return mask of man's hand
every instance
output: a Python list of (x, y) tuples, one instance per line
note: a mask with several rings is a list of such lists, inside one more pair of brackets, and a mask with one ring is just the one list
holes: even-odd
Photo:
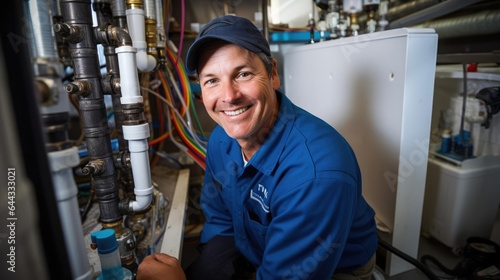
[(167, 280), (186, 280), (186, 277), (178, 260), (177, 259), (166, 254), (161, 253), (157, 253), (152, 255), (147, 256), (139, 265), (137, 275), (137, 280)]

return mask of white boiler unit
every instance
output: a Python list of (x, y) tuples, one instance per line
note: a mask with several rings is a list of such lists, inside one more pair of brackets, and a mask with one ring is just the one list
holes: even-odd
[[(286, 95), (296, 104), (318, 116), (333, 126), (344, 136), (354, 149), (362, 172), (364, 196), (375, 211), (377, 220), (391, 232), (391, 244), (412, 257), (417, 258), (426, 177), (432, 109), (433, 93), (437, 51), (437, 35), (433, 29), (408, 29), (404, 28), (379, 32), (291, 48), (284, 55), (284, 87)], [(414, 266), (395, 256), (388, 256), (385, 269), (389, 276), (410, 270)]]

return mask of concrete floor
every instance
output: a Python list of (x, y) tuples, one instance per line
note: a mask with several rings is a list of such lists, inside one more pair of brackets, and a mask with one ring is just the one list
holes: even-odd
[[(452, 250), (436, 240), (431, 238), (421, 237), (419, 245), (419, 252), (418, 257), (419, 261), (423, 255), (430, 255), (436, 258), (445, 266), (451, 269), (455, 267), (462, 259), (462, 257), (456, 255)], [(190, 232), (190, 235), (185, 240), (182, 255), (182, 265), (184, 269), (197, 257), (198, 253), (196, 249), (199, 231), (202, 228), (196, 228)], [(429, 278), (420, 270), (416, 268), (412, 270), (389, 277), (381, 268), (377, 267), (374, 276), (374, 280), (428, 280)], [(492, 231), (491, 240), (500, 245), (500, 208), (499, 210), (496, 221)], [(433, 268), (434, 273), (439, 275), (440, 271)]]
[[(460, 257), (455, 256), (448, 248), (434, 240), (430, 239), (422, 238), (421, 243), (422, 252), (421, 255), (428, 254), (435, 256), (444, 264), (451, 268), (460, 261)], [(377, 267), (374, 277), (375, 280), (381, 280), (385, 279), (390, 280), (428, 280), (429, 278), (422, 272), (418, 269), (414, 269), (391, 277), (387, 276), (381, 269)], [(184, 269), (195, 259), (198, 254), (196, 250), (197, 242), (197, 238), (189, 238), (184, 244), (182, 256), (182, 265)]]
[[(434, 257), (446, 267), (452, 269), (463, 260), (463, 256), (458, 256), (448, 247), (433, 238), (421, 237), (419, 242), (419, 250), (418, 259), (420, 260), (423, 255), (430, 255)], [(416, 268), (407, 272), (389, 277), (378, 268), (375, 276), (379, 275), (385, 278), (375, 278), (378, 280), (384, 279), (391, 280), (428, 280), (429, 278), (420, 270)], [(499, 209), (491, 235), (490, 240), (500, 245), (500, 209)], [(442, 279), (450, 276), (443, 274), (436, 268), (432, 268), (432, 271), (439, 276), (443, 276)]]

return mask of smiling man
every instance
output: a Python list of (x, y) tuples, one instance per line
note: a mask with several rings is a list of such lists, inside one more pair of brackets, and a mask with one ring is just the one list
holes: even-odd
[(273, 60), (272, 70), (269, 74), (264, 64), (260, 59), (259, 55), (233, 44), (229, 44), (223, 41), (216, 41), (205, 47), (200, 57), (199, 64), (199, 80), (203, 95), (203, 102), (208, 113), (213, 120), (220, 125), (227, 135), (237, 141), (246, 159), (250, 159), (264, 142), (277, 117), (279, 108), (278, 98), (275, 92), (279, 87), (280, 82)]
[[(198, 74), (204, 106), (210, 116), (218, 125), (211, 134), (207, 154), (207, 165), (201, 199), (201, 203), (206, 219), (201, 236), (200, 255), (186, 271), (187, 279), (248, 279), (249, 275), (255, 275), (256, 279), (370, 279), (375, 265), (375, 252), (378, 240), (374, 219), (374, 212), (362, 196), (361, 175), (354, 152), (344, 138), (333, 128), (323, 121), (293, 104), (279, 89), (280, 83), (275, 60), (271, 56), (269, 44), (257, 28), (249, 20), (234, 16), (224, 16), (211, 21), (200, 32), (187, 54), (187, 69)], [(158, 257), (146, 258), (139, 268), (138, 278), (146, 279), (147, 271), (157, 271), (161, 263)]]

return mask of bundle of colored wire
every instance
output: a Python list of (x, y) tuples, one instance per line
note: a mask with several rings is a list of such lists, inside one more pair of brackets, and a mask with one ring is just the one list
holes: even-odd
[[(205, 170), (206, 152), (206, 143), (199, 138), (195, 130), (193, 129), (189, 111), (186, 102), (184, 102), (183, 98), (179, 98), (186, 114), (185, 114), (188, 120), (187, 124), (180, 113), (175, 113), (175, 108), (170, 107), (170, 118), (182, 142), (187, 148), (186, 152)], [(188, 91), (188, 95), (181, 96), (180, 92), (167, 67), (167, 71), (171, 80), (175, 92), (180, 96), (188, 99), (192, 98), (189, 84), (181, 86), (182, 88)], [(172, 105), (174, 99), (167, 85), (165, 74), (162, 72), (160, 75), (165, 93), (166, 98)], [(177, 63), (183, 67), (182, 62)], [(171, 137), (173, 137), (171, 132)]]
[[(189, 80), (182, 61), (177, 59), (173, 51), (167, 48), (167, 56), (171, 65), (175, 66), (176, 73), (175, 77), (168, 67), (165, 67), (164, 71), (158, 71), (157, 73), (160, 79), (165, 98), (164, 98), (157, 93), (149, 89), (145, 89), (160, 98), (165, 103), (169, 106), (169, 110), (170, 114), (167, 114), (168, 122), (168, 131), (160, 137), (149, 142), (150, 146), (158, 143), (164, 140), (169, 136), (175, 145), (180, 149), (185, 152), (201, 167), (205, 170), (206, 152), (206, 141), (201, 139), (192, 125), (191, 114), (193, 115), (198, 125), (198, 129), (204, 139), (203, 131), (199, 123), (192, 99), (193, 97), (189, 83)], [(174, 137), (172, 129), (172, 123), (180, 139), (182, 143), (179, 143)], [(181, 103), (180, 110), (174, 105), (176, 101)], [(173, 97), (175, 92), (177, 98)], [(170, 83), (167, 82), (167, 77)], [(186, 117), (187, 121), (183, 119)]]
[[(204, 156), (202, 155), (200, 156), (199, 152), (197, 153), (193, 152), (193, 150), (189, 150), (185, 145), (180, 143), (173, 138), (172, 124), (171, 115), (173, 114), (176, 121), (180, 123), (181, 127), (188, 127), (187, 123), (184, 120), (178, 111), (171, 102), (171, 101), (160, 95), (154, 91), (147, 88), (142, 88), (145, 90), (154, 95), (164, 102), (164, 103), (168, 105), (172, 114), (167, 114), (167, 125), (168, 131), (166, 135), (170, 136), (173, 143), (182, 151), (186, 153), (201, 167), (205, 170), (205, 158), (199, 158)], [(157, 143), (157, 138), (149, 143), (150, 146)], [(168, 91), (168, 87), (164, 84), (162, 84), (165, 91)], [(203, 154), (206, 154), (206, 148), (202, 147)], [(171, 98), (169, 94), (165, 94), (169, 99)], [(186, 142), (184, 137), (183, 139), (181, 136), (181, 140), (185, 140), (182, 142)]]
[[(160, 96), (153, 90), (145, 89), (155, 95), (168, 105), (170, 115), (166, 114), (168, 121), (168, 131), (156, 139), (149, 142), (150, 146), (163, 141), (169, 136), (171, 140), (180, 150), (185, 152), (201, 167), (205, 170), (206, 162), (206, 141), (201, 139), (192, 125), (191, 114), (192, 113), (198, 126), (198, 130), (203, 138), (205, 138), (203, 131), (199, 122), (195, 108), (192, 101), (193, 96), (191, 90), (189, 79), (179, 52), (175, 52), (171, 49), (176, 47), (172, 45), (172, 48), (168, 47), (165, 48), (166, 53), (169, 64), (175, 69), (175, 76), (166, 65), (164, 71), (158, 71), (157, 75), (161, 81), (161, 83), (165, 97)], [(179, 49), (182, 49), (183, 36), (184, 32), (184, 0), (181, 1), (182, 8), (181, 29), (181, 36), (179, 42)], [(164, 17), (168, 19), (170, 18), (169, 10), (171, 2), (167, 0), (164, 9)], [(175, 138), (172, 129), (172, 123), (181, 141), (179, 143)], [(165, 21), (167, 33), (168, 35), (169, 20)], [(178, 100), (181, 104), (179, 111), (175, 103)], [(170, 83), (167, 83), (167, 76)], [(187, 122), (184, 119), (186, 116)]]
[[(177, 60), (177, 58), (174, 53), (170, 48), (166, 48), (166, 52), (168, 60), (172, 63), (173, 67), (174, 66), (179, 78), (179, 83), (180, 83), (183, 95), (182, 97), (185, 101), (185, 105), (181, 109), (181, 115), (185, 115), (185, 109), (189, 108), (190, 103), (191, 99), (191, 91), (187, 74), (185, 70), (183, 62), (181, 60)], [(177, 86), (176, 82), (172, 85)], [(168, 68), (166, 70), (170, 71)], [(172, 76), (169, 77), (173, 78)]]
[[(169, 69), (167, 68), (171, 81), (176, 89), (175, 91), (178, 96), (181, 100), (186, 100), (186, 102), (183, 106), (181, 111), (181, 115), (184, 115), (185, 112), (184, 109), (191, 109), (192, 114), (195, 119), (198, 129), (202, 136), (205, 137), (203, 130), (201, 127), (194, 105), (193, 98), (193, 94), (191, 90), (190, 83), (187, 72), (186, 73), (185, 67), (183, 62), (176, 60), (175, 67), (178, 74), (183, 94), (182, 97), (179, 93), (179, 90), (171, 74)], [(174, 53), (171, 49), (167, 48), (167, 55), (170, 62), (178, 58), (176, 58)], [(188, 113), (188, 123), (191, 125), (190, 115)]]

